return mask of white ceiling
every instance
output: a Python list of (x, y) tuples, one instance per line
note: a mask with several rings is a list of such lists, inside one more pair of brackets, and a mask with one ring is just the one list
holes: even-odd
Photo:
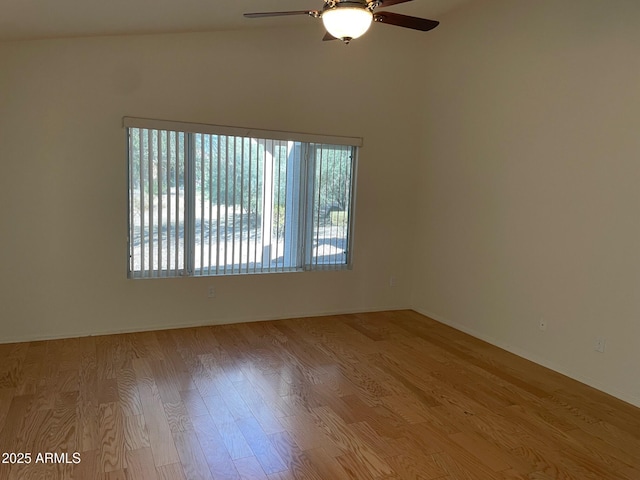
[[(244, 19), (242, 13), (253, 12), (319, 9), (323, 6), (322, 0), (1, 0), (0, 5), (0, 40), (12, 40), (85, 36), (177, 32), (223, 30), (301, 25), (318, 20), (306, 16), (284, 17), (262, 19)], [(438, 20), (442, 14), (462, 4), (474, 0), (415, 0), (408, 3), (389, 7), (390, 11)]]

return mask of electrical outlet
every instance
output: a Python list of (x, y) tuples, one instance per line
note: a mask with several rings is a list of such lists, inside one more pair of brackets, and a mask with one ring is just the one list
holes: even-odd
[(547, 327), (547, 323), (545, 319), (544, 318), (540, 318), (539, 323), (539, 330), (544, 331), (546, 331)]
[(594, 346), (594, 350), (600, 353), (605, 353), (606, 339), (601, 337), (597, 337), (595, 341)]
[(397, 285), (397, 280), (395, 276), (391, 276), (389, 280), (389, 286), (392, 287), (396, 287)]
[(207, 294), (208, 298), (215, 298), (215, 294), (216, 294), (214, 286), (209, 286), (208, 289)]

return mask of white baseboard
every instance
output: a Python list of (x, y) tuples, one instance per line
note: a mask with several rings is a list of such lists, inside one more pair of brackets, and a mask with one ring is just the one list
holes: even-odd
[[(0, 338), (0, 344), (72, 338), (152, 331), (230, 324), (298, 318), (305, 318), (344, 314), (365, 313), (373, 311), (386, 311), (407, 309), (407, 306), (388, 306), (386, 307), (349, 309), (337, 311), (330, 310), (324, 311), (289, 313), (285, 315), (269, 315), (258, 317), (237, 317), (214, 322), (209, 318), (196, 322), (169, 324), (158, 324), (119, 329), (107, 329), (69, 332), (53, 335), (28, 335)], [(419, 313), (495, 346), (545, 367), (611, 395), (636, 407), (640, 407), (640, 399), (615, 387), (603, 384), (591, 378), (581, 375), (562, 365), (557, 364), (518, 347), (506, 344), (492, 337), (469, 328), (433, 313), (415, 307), (412, 309)]]
[(490, 336), (466, 327), (462, 325), (440, 316), (414, 307), (413, 310), (434, 320), (477, 338), (497, 347), (549, 369), (578, 381), (617, 398), (634, 406), (640, 407), (640, 399), (613, 386), (607, 385), (588, 377), (586, 377), (573, 371), (565, 366), (557, 364), (539, 356), (518, 347), (503, 343)]
[(204, 319), (195, 322), (168, 324), (156, 324), (140, 326), (135, 326), (128, 328), (114, 328), (108, 329), (71, 331), (59, 334), (43, 335), (25, 335), (0, 337), (0, 344), (15, 343), (85, 337), (153, 331), (167, 330), (208, 326), (233, 324), (286, 319), (319, 317), (333, 315), (364, 313), (375, 311), (387, 311), (408, 309), (408, 306), (385, 306), (387, 307), (366, 308), (348, 309), (336, 311), (331, 310), (311, 312), (288, 313), (284, 315), (275, 315), (238, 317), (225, 319)]

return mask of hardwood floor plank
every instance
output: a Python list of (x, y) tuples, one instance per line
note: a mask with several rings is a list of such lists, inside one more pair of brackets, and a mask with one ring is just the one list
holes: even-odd
[(98, 382), (97, 385), (96, 398), (99, 404), (119, 402), (120, 400), (118, 389), (117, 378), (110, 378), (108, 379), (104, 379)]
[(44, 357), (36, 358), (33, 357), (25, 360), (21, 367), (20, 377), (15, 382), (15, 387), (11, 386), (11, 382), (5, 383), (5, 386), (0, 386), (0, 390), (13, 391), (20, 395), (34, 394), (43, 380), (44, 361)]
[(216, 383), (207, 369), (202, 363), (200, 357), (194, 352), (187, 350), (182, 350), (180, 353), (185, 362), (194, 384), (197, 390), (202, 397), (208, 396), (219, 395), (219, 391), (216, 386)]
[(136, 451), (150, 447), (149, 433), (147, 429), (143, 415), (137, 415), (135, 416), (125, 416), (124, 419), (125, 441), (125, 449), (129, 451)]
[(439, 453), (448, 453), (454, 459), (456, 464), (461, 466), (466, 470), (472, 472), (482, 478), (490, 478), (498, 475), (496, 474), (503, 465), (506, 469), (511, 468), (509, 464), (505, 462), (501, 455), (499, 458), (487, 458), (478, 451), (486, 447), (487, 452), (493, 453), (493, 450), (484, 443), (475, 451), (473, 445), (467, 445), (467, 448), (460, 443), (465, 443), (466, 439), (460, 442), (460, 433), (447, 435), (425, 423), (413, 427), (414, 441), (420, 442), (420, 438), (426, 437), (435, 444), (440, 452), (434, 453), (435, 456)]
[(250, 381), (253, 388), (264, 400), (269, 406), (273, 415), (278, 419), (285, 416), (289, 416), (298, 412), (284, 400), (279, 392), (280, 385), (287, 383), (277, 374), (267, 374), (257, 373), (255, 368), (242, 368), (246, 378)]
[(150, 360), (159, 360), (164, 359), (164, 353), (156, 335), (156, 332), (142, 332), (134, 334), (139, 341), (137, 343), (139, 354), (136, 358), (144, 358)]
[(127, 466), (125, 474), (127, 480), (158, 480), (158, 476), (154, 462), (153, 456), (150, 448), (142, 448), (126, 452), (126, 460)]
[[(463, 419), (447, 415), (451, 412), (447, 412), (442, 416), (458, 427), (460, 431), (479, 435), (505, 452), (521, 445), (522, 441), (520, 437), (522, 433), (522, 430), (504, 420), (503, 416), (496, 414), (492, 415), (472, 416), (467, 416)], [(439, 410), (439, 413), (444, 410)]]
[(100, 463), (100, 453), (98, 449), (94, 450), (82, 452), (80, 456), (81, 460), (79, 464), (75, 465), (70, 478), (73, 480), (79, 480), (99, 478), (102, 474)]
[(240, 419), (236, 422), (254, 455), (260, 464), (265, 474), (270, 474), (280, 472), (287, 468), (282, 459), (254, 417)]
[[(76, 414), (77, 410), (78, 392), (65, 392), (57, 395), (54, 405), (52, 421), (52, 429), (46, 437), (48, 442), (48, 450), (41, 449), (37, 451), (57, 451), (63, 453), (71, 453), (79, 450), (78, 433), (78, 422)], [(117, 441), (121, 441), (120, 437)]]
[(282, 426), (272, 412), (270, 407), (260, 395), (249, 381), (245, 380), (234, 385), (236, 390), (253, 415), (259, 423), (266, 434), (270, 434), (284, 431)]
[(199, 417), (195, 417), (193, 420), (195, 431), (210, 471), (215, 479), (219, 478), (235, 480), (240, 478), (235, 466), (223, 439), (209, 414), (206, 414)]
[(184, 472), (181, 464), (177, 463), (172, 463), (174, 464), (170, 464), (156, 467), (156, 469), (158, 480), (186, 480)]
[(100, 441), (100, 462), (102, 470), (105, 473), (122, 469), (126, 467), (125, 450), (125, 439), (124, 416), (118, 403), (115, 402), (111, 403), (104, 403), (100, 405), (99, 413), (100, 417), (99, 423)]
[[(316, 406), (327, 406), (335, 413), (342, 418), (344, 422), (349, 424), (365, 420), (364, 413), (363, 411), (357, 411), (351, 408), (349, 404), (345, 402), (343, 398), (334, 394), (330, 391), (327, 391), (323, 385), (313, 385), (311, 388), (312, 393), (316, 401)], [(364, 408), (368, 408), (366, 404)]]
[(120, 355), (120, 345), (117, 336), (109, 335), (95, 337), (96, 354), (98, 370), (98, 380), (112, 379), (116, 378), (117, 372), (120, 367), (123, 360)]
[(360, 470), (368, 472), (367, 475), (376, 477), (378, 476), (391, 474), (392, 471), (388, 464), (368, 445), (360, 440), (356, 434), (334, 413), (328, 407), (320, 407), (313, 410), (315, 417), (320, 424), (326, 434), (345, 454), (345, 463), (341, 463), (347, 471), (346, 465), (353, 469), (354, 465), (358, 464)]
[(380, 333), (371, 327), (370, 323), (356, 315), (351, 316), (343, 316), (340, 320), (346, 325), (357, 331), (371, 340), (376, 341), (380, 341), (384, 340), (388, 337)]
[(284, 476), (290, 476), (293, 478), (303, 478), (309, 480), (324, 480), (318, 475), (305, 452), (302, 452), (292, 438), (287, 432), (280, 432), (269, 435), (269, 439), (277, 452), (283, 460), (288, 469), (280, 473)]
[(337, 479), (346, 478), (347, 474), (340, 464), (336, 459), (336, 456), (331, 455), (322, 447), (306, 450), (305, 453), (313, 466), (316, 473), (321, 479)]
[(224, 390), (233, 386), (233, 383), (227, 375), (225, 368), (232, 373), (237, 367), (222, 347), (213, 347), (210, 352), (199, 356), (199, 360), (209, 374), (213, 382), (216, 389), (216, 394), (221, 394)]
[(170, 403), (180, 401), (179, 386), (179, 377), (172, 363), (167, 360), (155, 360), (150, 364), (154, 381), (156, 385), (161, 399), (163, 403)]
[(444, 429), (458, 431), (458, 429), (441, 420), (439, 416), (434, 414), (432, 409), (427, 408), (424, 403), (410, 395), (398, 396), (400, 395), (390, 395), (380, 398), (381, 405), (377, 408), (385, 408), (392, 412), (403, 422), (409, 424), (416, 424), (424, 422), (431, 422), (442, 427)]
[(20, 451), (66, 453), (80, 452), (81, 464), (64, 463), (0, 465), (0, 480), (24, 479), (116, 479), (183, 480), (198, 478), (287, 480), (291, 479), (564, 480), (640, 480), (640, 409), (413, 312), (392, 311), (117, 335), (0, 345), (0, 452)]
[(207, 410), (216, 424), (217, 425), (228, 422), (234, 422), (235, 418), (232, 414), (223, 398), (220, 396), (213, 396), (209, 397), (204, 397), (203, 402)]
[(388, 457), (387, 461), (400, 478), (409, 478), (419, 480), (427, 480), (440, 479), (447, 476), (447, 472), (438, 465), (431, 455), (426, 455), (418, 456), (401, 453), (397, 455), (389, 458)]
[(167, 465), (179, 462), (178, 454), (176, 449), (168, 422), (164, 411), (164, 407), (159, 397), (153, 394), (149, 395), (142, 394), (141, 399), (143, 414), (149, 437), (149, 442), (153, 455), (156, 467)]
[(79, 380), (79, 394), (77, 406), (78, 426), (78, 447), (80, 452), (93, 451), (99, 449), (99, 415), (97, 393), (97, 387), (98, 383), (97, 374), (97, 357), (95, 341), (95, 337), (87, 337), (79, 344), (80, 356), (78, 382)]
[(14, 445), (15, 439), (21, 435), (21, 432), (28, 413), (34, 401), (34, 395), (18, 395), (11, 398), (5, 423), (0, 434), (0, 452), (11, 452), (15, 449)]
[(378, 434), (366, 421), (354, 423), (349, 425), (350, 429), (358, 436), (359, 440), (367, 445), (382, 458), (398, 455), (400, 452), (393, 441), (394, 440)]
[(227, 422), (217, 425), (217, 427), (223, 439), (223, 441), (232, 459), (236, 459), (254, 455), (241, 431), (235, 421)]
[(501, 452), (480, 437), (476, 435), (459, 432), (449, 436), (454, 442), (473, 455), (477, 459), (495, 472), (510, 469), (511, 465)]
[(199, 390), (188, 390), (180, 392), (180, 396), (183, 403), (188, 414), (192, 419), (204, 415), (208, 415), (208, 410), (203, 400)]
[(212, 480), (211, 473), (201, 447), (197, 436), (193, 430), (188, 431), (182, 431), (174, 432), (173, 436), (183, 470), (187, 480)]
[(236, 420), (253, 417), (253, 413), (247, 404), (237, 390), (233, 384), (231, 387), (221, 392), (220, 396), (223, 400), (232, 416)]
[(234, 464), (239, 474), (241, 480), (268, 480), (267, 476), (263, 470), (260, 464), (256, 458), (252, 456), (234, 460)]
[(128, 360), (122, 368), (116, 373), (117, 396), (124, 413), (127, 416), (136, 416), (142, 414), (142, 408), (137, 384), (135, 371), (131, 360)]
[(254, 455), (241, 431), (222, 398), (208, 397), (203, 399), (207, 407), (212, 420), (216, 426), (232, 459), (237, 459)]
[(334, 457), (342, 453), (340, 449), (334, 446), (335, 444), (330, 440), (321, 427), (314, 419), (312, 415), (305, 412), (294, 416), (288, 417), (282, 417), (280, 420), (284, 427), (294, 440), (301, 450), (306, 451), (310, 449), (320, 448), (324, 447), (330, 450)]
[(451, 479), (462, 480), (481, 480), (486, 479), (495, 480), (495, 475), (485, 473), (478, 471), (468, 470), (463, 466), (455, 461), (453, 457), (446, 452), (437, 452), (432, 455), (432, 458), (437, 467), (448, 474)]
[(633, 464), (640, 462), (640, 439), (639, 439), (625, 431), (623, 431), (612, 425), (601, 421), (594, 424), (584, 425), (580, 427), (586, 437), (583, 443), (588, 445), (595, 437), (599, 442), (603, 442), (607, 444), (606, 449), (609, 450), (612, 448), (619, 452), (623, 451), (634, 459), (628, 461)]
[(189, 430), (193, 430), (193, 426), (189, 415), (186, 408), (181, 400), (177, 402), (164, 403), (165, 412), (169, 426), (172, 432), (184, 431)]
[[(25, 416), (24, 421), (15, 438), (14, 438), (12, 451), (31, 452), (48, 451), (50, 442), (48, 441), (49, 436), (53, 434), (53, 410), (35, 410)], [(3, 452), (8, 451), (3, 449)]]

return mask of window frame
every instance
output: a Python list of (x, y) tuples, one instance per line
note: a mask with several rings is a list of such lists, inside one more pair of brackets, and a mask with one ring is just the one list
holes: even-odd
[[(123, 117), (122, 124), (126, 139), (127, 195), (127, 277), (133, 279), (194, 277), (281, 273), (334, 270), (349, 270), (353, 268), (353, 245), (354, 241), (357, 174), (358, 156), (364, 140), (360, 137), (326, 135), (226, 126), (187, 122), (162, 120), (134, 117)], [(192, 171), (195, 167), (187, 158), (194, 147), (192, 143), (196, 135), (211, 135), (267, 141), (300, 142), (307, 153), (306, 163), (316, 164), (315, 156), (308, 153), (319, 145), (342, 146), (351, 148), (349, 212), (346, 233), (346, 261), (342, 263), (313, 263), (309, 260), (314, 256), (308, 246), (312, 244), (312, 238), (307, 240), (309, 219), (298, 225), (297, 235), (302, 246), (297, 254), (300, 258), (294, 266), (264, 270), (264, 266), (257, 270), (249, 271), (242, 271), (242, 267), (237, 271), (227, 272), (225, 267), (224, 271), (212, 272), (203, 272), (205, 267), (196, 268), (194, 264), (196, 243), (187, 230), (186, 225), (195, 222), (195, 214), (186, 204), (183, 211), (185, 225), (184, 242), (184, 264), (182, 269), (172, 268), (150, 270), (151, 274), (145, 274), (143, 268), (140, 275), (136, 275), (137, 270), (132, 270), (131, 255), (132, 210), (131, 195), (131, 148), (129, 132), (130, 128), (172, 132), (183, 134), (187, 153), (184, 159), (185, 171), (185, 192), (189, 191), (188, 196), (195, 196), (197, 188)], [(314, 173), (311, 168), (307, 168), (307, 179), (300, 175), (300, 186), (303, 191), (313, 184)], [(306, 192), (303, 201), (304, 217), (308, 218), (316, 203), (310, 202)]]

